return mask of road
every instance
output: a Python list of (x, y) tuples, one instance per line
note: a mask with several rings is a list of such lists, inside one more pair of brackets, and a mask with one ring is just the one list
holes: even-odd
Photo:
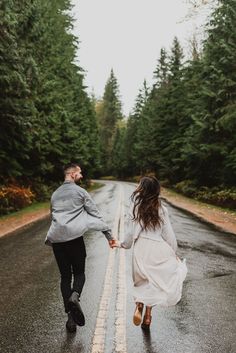
[[(86, 319), (86, 326), (77, 328), (77, 334), (68, 334), (65, 329), (66, 316), (63, 309), (59, 286), (59, 275), (50, 247), (44, 246), (44, 239), (48, 226), (48, 222), (41, 223), (24, 232), (0, 239), (0, 307), (1, 311), (0, 324), (1, 345), (0, 353), (73, 353), (98, 352), (111, 353), (116, 352), (127, 353), (236, 353), (235, 333), (236, 329), (236, 240), (235, 236), (218, 232), (212, 229), (178, 210), (168, 206), (172, 224), (179, 242), (179, 255), (187, 259), (188, 273), (184, 286), (182, 299), (177, 306), (165, 309), (154, 307), (152, 327), (149, 334), (142, 332), (141, 328), (133, 325), (132, 320), (134, 305), (132, 296), (131, 267), (132, 250), (110, 250), (102, 233), (97, 232), (85, 235), (87, 253), (86, 268), (86, 282), (81, 300)], [(125, 219), (129, 205), (129, 198), (134, 188), (134, 184), (121, 182), (105, 182), (105, 186), (93, 193), (93, 197), (102, 214), (117, 236), (122, 237), (125, 231)]]

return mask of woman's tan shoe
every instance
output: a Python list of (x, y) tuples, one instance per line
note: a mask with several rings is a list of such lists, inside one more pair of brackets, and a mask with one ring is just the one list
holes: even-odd
[(145, 313), (141, 327), (143, 328), (141, 329), (148, 330), (150, 328), (151, 320), (152, 320), (152, 316), (149, 314)]
[(134, 313), (133, 320), (134, 325), (138, 326), (138, 324), (139, 326), (142, 320), (143, 304), (144, 303), (136, 303), (136, 308)]

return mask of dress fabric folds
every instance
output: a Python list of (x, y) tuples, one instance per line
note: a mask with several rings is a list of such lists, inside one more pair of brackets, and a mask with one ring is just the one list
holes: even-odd
[(144, 239), (141, 235), (135, 242), (133, 250), (133, 260), (132, 267), (134, 288), (133, 286), (133, 293), (135, 302), (141, 302), (149, 306), (154, 306), (156, 305), (165, 307), (177, 304), (181, 298), (183, 282), (187, 273), (187, 269), (185, 261), (177, 260), (174, 250), (164, 241), (157, 241), (145, 238)]
[(128, 249), (133, 245), (132, 267), (133, 285), (133, 291), (134, 301), (143, 303), (148, 306), (154, 306), (156, 305), (165, 307), (177, 304), (181, 298), (183, 283), (187, 274), (187, 268), (185, 260), (181, 260), (176, 256), (177, 246), (177, 242), (169, 217), (167, 208), (163, 204), (160, 208), (160, 214), (162, 221), (161, 226), (154, 230), (142, 230), (140, 224), (132, 220), (132, 215), (128, 216), (127, 229), (124, 240), (121, 244), (121, 246)]

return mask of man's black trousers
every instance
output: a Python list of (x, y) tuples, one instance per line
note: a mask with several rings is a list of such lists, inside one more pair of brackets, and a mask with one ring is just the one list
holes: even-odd
[[(68, 305), (68, 301), (73, 291), (75, 291), (81, 294), (85, 281), (85, 267), (86, 251), (84, 241), (82, 236), (73, 240), (67, 242), (55, 243), (52, 244), (54, 253), (59, 269), (61, 276), (61, 290), (65, 308), (65, 312), (69, 312)], [(73, 286), (71, 286), (72, 278), (73, 274)]]

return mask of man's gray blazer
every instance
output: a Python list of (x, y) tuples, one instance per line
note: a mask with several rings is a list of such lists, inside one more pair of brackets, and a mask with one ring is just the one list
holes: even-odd
[(70, 181), (66, 181), (52, 194), (51, 201), (51, 210), (52, 222), (46, 237), (45, 242), (47, 244), (64, 242), (72, 240), (81, 236), (86, 232), (90, 230), (103, 231), (109, 231), (104, 233), (108, 240), (112, 239), (108, 225), (104, 221), (91, 197), (87, 191), (74, 183)]

